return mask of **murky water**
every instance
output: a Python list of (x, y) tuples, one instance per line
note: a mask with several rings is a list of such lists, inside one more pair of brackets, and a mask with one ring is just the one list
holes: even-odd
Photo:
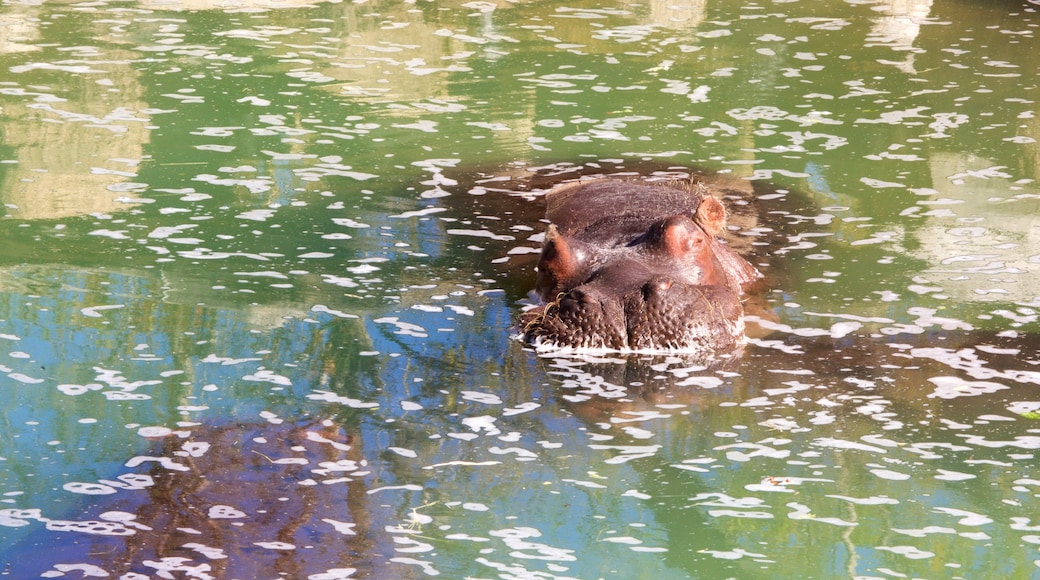
[[(1040, 574), (1040, 338), (1040, 230), (1036, 223), (1040, 161), (1040, 7), (1031, 2), (831, 1), (598, 3), (210, 1), (0, 3), (0, 294), (0, 576), (15, 578), (637, 578), (1032, 577)], [(532, 266), (541, 233), (539, 193), (556, 180), (604, 172), (681, 178), (696, 167), (730, 190), (734, 241), (771, 279), (756, 314), (761, 327), (741, 356), (709, 365), (676, 357), (539, 357), (510, 338), (510, 327), (534, 281)]]

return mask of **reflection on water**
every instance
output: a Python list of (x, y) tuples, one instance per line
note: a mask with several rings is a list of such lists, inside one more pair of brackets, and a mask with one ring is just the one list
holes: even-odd
[[(67, 562), (54, 568), (61, 572), (81, 571), (84, 575), (119, 574), (123, 577), (173, 577), (175, 571), (182, 577), (262, 577), (272, 571), (292, 578), (325, 571), (337, 564), (344, 577), (371, 565), (367, 557), (375, 550), (363, 477), (370, 474), (353, 438), (331, 420), (294, 424), (267, 412), (262, 423), (224, 425), (206, 430), (193, 425), (180, 428), (141, 427), (138, 434), (160, 442), (157, 454), (131, 457), (125, 465), (132, 470), (112, 479), (65, 482), (63, 491), (89, 497), (106, 508), (95, 520), (62, 520), (48, 517), (39, 509), (4, 509), (4, 525), (44, 529), (48, 532), (33, 549), (40, 560)], [(96, 553), (106, 553), (107, 567), (88, 564)], [(301, 559), (291, 556), (297, 550), (307, 555)], [(190, 562), (198, 557), (208, 564)]]
[[(356, 578), (447, 577), (1031, 577), (1040, 565), (1035, 458), (1040, 445), (1034, 207), (1037, 196), (1037, 8), (1030, 3), (925, 2), (522, 4), (507, 2), (286, 2), (8, 3), (0, 7), (0, 393), (7, 402), (0, 416), (0, 577)], [(709, 366), (679, 357), (539, 357), (508, 337), (532, 281), (546, 190), (560, 180), (607, 174), (661, 180), (687, 177), (702, 167), (731, 210), (727, 241), (764, 271), (770, 284), (755, 300), (757, 329), (743, 353)]]

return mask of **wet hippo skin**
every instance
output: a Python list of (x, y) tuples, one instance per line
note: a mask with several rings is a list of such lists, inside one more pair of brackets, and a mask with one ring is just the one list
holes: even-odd
[(761, 276), (755, 268), (717, 238), (725, 226), (725, 208), (702, 183), (656, 183), (607, 179), (560, 185), (546, 193), (548, 227), (537, 269), (536, 293), (542, 304), (521, 314), (518, 327), (525, 341), (542, 349), (568, 348), (619, 351), (680, 351), (698, 355), (726, 354), (738, 348), (744, 340), (742, 293)]

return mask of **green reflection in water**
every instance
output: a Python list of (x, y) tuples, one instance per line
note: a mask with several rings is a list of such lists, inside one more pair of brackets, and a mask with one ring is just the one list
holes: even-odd
[[(1030, 576), (1036, 568), (1035, 479), (1035, 267), (1037, 16), (1031, 3), (675, 3), (646, 4), (441, 2), (267, 3), (5, 4), (0, 11), (0, 328), (0, 392), (4, 397), (0, 507), (41, 513), (4, 512), (0, 530), (10, 547), (1, 573), (18, 577), (85, 563), (120, 574), (157, 572), (131, 559), (188, 558), (201, 574), (250, 576), (253, 565), (294, 577), (472, 576), (653, 577)], [(501, 192), (524, 184), (530, 168), (563, 162), (630, 169), (696, 166), (724, 172), (750, 196), (767, 196), (739, 226), (776, 285), (763, 300), (777, 313), (774, 331), (720, 370), (663, 360), (585, 366), (535, 357), (508, 339), (508, 328), (531, 281), (531, 252), (538, 247), (538, 203)], [(199, 529), (198, 542), (174, 535), (155, 510), (234, 502), (235, 473), (250, 482), (248, 534), (227, 539), (226, 519), (184, 515), (178, 526)], [(140, 490), (98, 482), (176, 471), (132, 458), (159, 455), (191, 464), (186, 476)], [(159, 530), (126, 537), (65, 530), (55, 521), (102, 521), (95, 531), (119, 529), (122, 510)], [(81, 494), (87, 485), (109, 485), (112, 494)], [(262, 519), (281, 505), (289, 524)], [(282, 487), (312, 477), (329, 483)]]

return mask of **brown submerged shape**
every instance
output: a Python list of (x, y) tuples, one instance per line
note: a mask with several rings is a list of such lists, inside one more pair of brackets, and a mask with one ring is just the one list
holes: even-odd
[(111, 495), (98, 495), (81, 520), (59, 521), (31, 514), (23, 515), (26, 525), (47, 525), (39, 544), (33, 548), (34, 558), (10, 563), (6, 570), (12, 578), (55, 576), (54, 563), (77, 563), (108, 577), (128, 579), (163, 578), (224, 579), (342, 577), (348, 570), (357, 577), (384, 578), (373, 565), (373, 554), (392, 551), (391, 540), (381, 532), (392, 520), (373, 524), (367, 482), (369, 471), (354, 435), (331, 420), (277, 423), (229, 423), (225, 425), (197, 425), (161, 439), (153, 454), (128, 463), (136, 470), (107, 482), (115, 489)]
[(762, 275), (749, 263), (717, 238), (725, 226), (726, 209), (701, 182), (662, 184), (610, 179), (563, 184), (546, 193), (548, 227), (538, 265), (536, 292), (542, 304), (521, 314), (519, 324), (524, 340), (542, 349), (580, 349), (622, 351), (679, 351), (700, 355), (726, 354), (737, 349), (744, 341), (742, 293)]

